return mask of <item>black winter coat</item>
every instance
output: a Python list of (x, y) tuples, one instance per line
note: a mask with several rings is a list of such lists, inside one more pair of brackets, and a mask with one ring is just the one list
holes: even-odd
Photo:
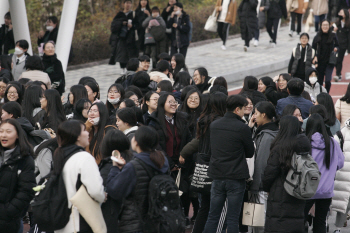
[(57, 59), (57, 55), (55, 54), (52, 56), (48, 56), (44, 54), (43, 56), (44, 72), (48, 74), (52, 84), (56, 82), (59, 82), (59, 86), (56, 88), (55, 88), (60, 94), (61, 96), (65, 89), (65, 75), (63, 70), (62, 63)]
[(190, 25), (190, 19), (189, 15), (184, 12), (183, 13), (180, 17), (181, 23), (177, 25), (177, 28), (174, 28), (173, 25), (174, 23), (178, 22), (177, 16), (175, 16), (167, 21), (167, 23), (166, 27), (172, 29), (171, 36), (171, 40), (173, 46), (175, 42), (176, 44), (176, 31), (179, 31), (180, 33), (180, 38), (181, 48), (189, 46), (189, 33), (191, 28)]
[(12, 72), (6, 69), (2, 69), (0, 72), (0, 76), (1, 78), (3, 77), (9, 79), (9, 81), (13, 81), (13, 77)]
[[(240, 5), (238, 9), (238, 14), (240, 22), (241, 36), (243, 40), (247, 39), (251, 40), (253, 38), (255, 30), (257, 29), (258, 23), (256, 8), (257, 8), (258, 2), (257, 0), (243, 0)], [(248, 37), (248, 38), (245, 37), (249, 36)]]
[(265, 95), (262, 93), (256, 90), (248, 90), (241, 93), (239, 94), (245, 94), (251, 97), (252, 99), (254, 107), (258, 102), (262, 101), (266, 101), (267, 100)]
[(338, 40), (336, 34), (332, 33), (324, 34), (321, 29), (316, 35), (313, 40), (312, 44), (312, 48), (316, 51), (316, 56), (319, 64), (324, 65), (328, 65), (331, 54), (335, 47), (339, 47)]
[(268, 101), (269, 101), (275, 106), (277, 105), (277, 101), (280, 99), (288, 97), (289, 95), (287, 91), (288, 90), (284, 90), (280, 91), (276, 90), (276, 85), (274, 84), (267, 87), (265, 91), (265, 95)]
[(278, 19), (282, 18), (282, 15), (286, 20), (287, 18), (287, 14), (286, 1), (284, 0), (270, 0), (270, 6), (267, 12), (267, 17), (270, 18), (278, 18)]
[[(21, 219), (27, 210), (30, 202), (34, 198), (34, 193), (33, 189), (36, 185), (34, 170), (34, 161), (31, 155), (21, 154), (20, 147), (17, 146), (7, 161), (1, 165), (0, 170), (0, 231), (8, 233), (18, 233)], [(3, 156), (3, 150), (0, 155)]]
[[(160, 124), (159, 119), (158, 121), (157, 111), (148, 116), (148, 126), (150, 126), (154, 128), (157, 132), (159, 136), (159, 145), (166, 155), (169, 163), (170, 171), (176, 165), (183, 167), (183, 165), (180, 165), (179, 160), (179, 155), (173, 156), (174, 157), (170, 157), (166, 154), (167, 148), (166, 149), (167, 140), (167, 136), (165, 135), (161, 125)], [(188, 123), (186, 122), (187, 120), (187, 114), (182, 112), (177, 111), (176, 113), (175, 120), (176, 122), (176, 117), (180, 117), (183, 122), (184, 120), (183, 125), (186, 126), (179, 129), (181, 137), (181, 141), (179, 149), (179, 153), (185, 145), (192, 140), (192, 137), (188, 127), (187, 128)], [(187, 162), (191, 162), (190, 161), (186, 161), (185, 165), (186, 167)]]
[[(110, 44), (113, 48), (113, 53), (115, 57), (115, 62), (126, 63), (132, 58), (138, 58), (138, 51), (136, 39), (136, 31), (139, 27), (139, 23), (138, 18), (136, 12), (134, 18), (134, 14), (131, 10), (127, 16), (124, 12), (120, 11), (114, 18), (111, 25), (111, 31)], [(128, 20), (132, 20), (132, 27), (128, 30), (125, 38), (121, 38), (120, 35), (123, 25), (124, 27), (123, 22), (127, 22)]]
[[(144, 20), (149, 16), (143, 12), (145, 11), (140, 10), (142, 9), (140, 8), (139, 8), (135, 10), (136, 16), (137, 14), (138, 23), (137, 34), (138, 34), (140, 50), (144, 51), (144, 47), (145, 33), (145, 28), (142, 27), (142, 24)], [(151, 14), (152, 14), (151, 9), (147, 9), (150, 13)]]
[[(114, 199), (108, 195), (107, 200), (106, 202), (102, 204), (101, 208), (104, 219), (106, 223), (107, 229), (107, 233), (117, 233), (118, 231), (118, 217), (121, 212), (122, 204), (123, 203)], [(100, 161), (99, 167), (100, 173), (103, 180), (103, 186), (106, 187), (107, 183), (108, 175), (112, 166), (113, 166), (111, 158), (107, 158)]]
[[(263, 181), (263, 188), (265, 192), (269, 192), (267, 203), (265, 226), (265, 233), (272, 233), (280, 232), (289, 233), (299, 233), (304, 232), (304, 213), (305, 201), (291, 196), (286, 192), (283, 185), (288, 171), (282, 171), (279, 159), (281, 155), (276, 152), (276, 150), (273, 150), (267, 162), (262, 183)], [(309, 141), (305, 135), (299, 135), (295, 145), (295, 153), (309, 152), (311, 148)]]
[(221, 118), (211, 123), (210, 128), (210, 133), (211, 155), (208, 173), (209, 177), (215, 180), (234, 179), (245, 179), (250, 178), (246, 158), (251, 158), (254, 153), (254, 146), (250, 129), (239, 116), (231, 112), (226, 112), (226, 114)]
[(51, 31), (49, 31), (47, 30), (42, 38), (38, 38), (37, 44), (38, 44), (39, 47), (41, 43), (45, 43), (49, 41), (52, 41), (56, 43), (58, 34), (58, 28), (57, 26)]
[(338, 27), (338, 29), (336, 33), (337, 35), (339, 46), (340, 48), (349, 50), (350, 52), (350, 28), (343, 27), (342, 29), (341, 25), (337, 25)]
[[(14, 38), (13, 29), (5, 34), (6, 28), (9, 28), (4, 24), (3, 23), (0, 29), (0, 55), (4, 54), (7, 55), (9, 51), (10, 50), (15, 48), (15, 43)], [(4, 48), (2, 51), (2, 46), (4, 46)]]

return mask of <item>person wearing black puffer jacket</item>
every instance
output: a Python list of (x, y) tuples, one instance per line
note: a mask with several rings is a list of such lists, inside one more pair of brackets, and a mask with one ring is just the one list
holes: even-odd
[(238, 14), (240, 21), (241, 36), (242, 38), (245, 42), (244, 47), (244, 51), (247, 52), (248, 50), (250, 40), (253, 38), (258, 25), (256, 8), (258, 4), (258, 0), (243, 0), (240, 5), (238, 9)]
[(18, 233), (21, 226), (21, 219), (25, 214), (34, 195), (34, 191), (33, 189), (36, 185), (34, 169), (33, 151), (31, 146), (27, 140), (25, 135), (19, 123), (13, 119), (3, 120), (0, 129), (0, 139), (1, 143), (0, 150), (0, 219), (0, 226), (1, 232), (12, 233)]
[(286, 1), (284, 0), (270, 0), (270, 6), (267, 12), (267, 16), (266, 29), (271, 39), (270, 41), (270, 45), (273, 49), (276, 46), (277, 34), (280, 23), (282, 16), (286, 19), (287, 19), (287, 14)]
[(44, 51), (43, 59), (44, 71), (44, 72), (48, 74), (51, 81), (51, 85), (52, 89), (56, 89), (59, 93), (61, 96), (65, 90), (65, 76), (62, 65), (61, 61), (57, 59), (57, 56), (55, 52), (55, 44), (51, 41), (45, 43), (43, 47)]
[(266, 97), (268, 101), (269, 101), (274, 105), (276, 106), (279, 99), (285, 98), (289, 96), (289, 94), (287, 90), (287, 85), (288, 81), (292, 78), (289, 74), (285, 73), (283, 73), (273, 78), (273, 80), (277, 83), (277, 91), (276, 88), (276, 84), (274, 83), (273, 83), (266, 87), (265, 94)]
[(265, 95), (257, 90), (258, 90), (258, 80), (256, 77), (252, 76), (246, 76), (244, 80), (243, 87), (240, 93), (238, 94), (243, 94), (247, 95), (252, 99), (254, 107), (258, 102), (262, 101), (266, 101), (267, 100)]
[(265, 232), (268, 233), (282, 232), (297, 233), (305, 232), (304, 225), (304, 215), (305, 201), (295, 198), (287, 193), (284, 188), (284, 181), (289, 170), (293, 153), (310, 153), (311, 147), (307, 137), (303, 134), (299, 134), (300, 130), (300, 125), (298, 119), (293, 116), (285, 116), (281, 118), (280, 125), (280, 130), (271, 146), (271, 152), (262, 178), (263, 188), (264, 191), (269, 193), (267, 204), (265, 226)]

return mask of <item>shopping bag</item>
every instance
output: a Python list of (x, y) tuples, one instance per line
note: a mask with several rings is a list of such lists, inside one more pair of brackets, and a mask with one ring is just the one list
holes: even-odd
[(72, 209), (72, 211), (75, 206), (77, 208), (80, 214), (85, 220), (91, 228), (92, 229), (94, 233), (107, 233), (107, 229), (102, 212), (100, 204), (91, 198), (86, 189), (84, 185), (81, 185), (81, 186), (77, 192), (70, 200), (73, 204)]
[(204, 25), (204, 30), (212, 32), (216, 32), (217, 30), (217, 23), (216, 14), (216, 10), (214, 9), (213, 13), (209, 17), (206, 22), (205, 27)]
[[(265, 208), (264, 204), (249, 202), (244, 202), (243, 213), (242, 221), (242, 225), (253, 226), (255, 227), (260, 226), (264, 226), (265, 224)], [(251, 196), (255, 196), (257, 195), (253, 195)]]
[[(181, 173), (181, 167), (178, 172), (178, 174), (176, 178), (176, 184), (178, 188), (180, 187)], [(183, 193), (180, 189), (179, 191), (179, 195), (180, 197)]]
[(151, 44), (155, 44), (156, 42), (152, 34), (148, 32), (146, 32), (145, 35), (145, 39), (144, 44), (147, 45)]

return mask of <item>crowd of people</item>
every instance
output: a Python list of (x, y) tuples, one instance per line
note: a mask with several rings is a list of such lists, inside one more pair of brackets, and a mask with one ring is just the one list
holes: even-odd
[[(58, 19), (51, 16), (47, 22), (46, 32), (39, 32), (38, 45), (42, 50), (42, 57), (28, 54), (29, 42), (22, 40), (7, 44), (12, 28), (10, 13), (5, 14), (5, 36), (1, 33), (0, 44), (2, 49), (0, 79), (0, 100), (1, 113), (0, 136), (0, 230), (7, 233), (23, 233), (23, 221), (30, 220), (30, 233), (49, 232), (36, 211), (39, 205), (38, 198), (45, 194), (45, 185), (51, 189), (54, 177), (62, 177), (68, 209), (68, 216), (55, 216), (65, 223), (52, 231), (64, 233), (80, 232), (89, 233), (103, 221), (107, 233), (120, 232), (183, 232), (193, 224), (192, 233), (233, 232), (248, 232), (248, 226), (242, 223), (244, 202), (263, 204), (265, 222), (264, 226), (249, 226), (252, 232), (305, 232), (309, 228), (318, 233), (326, 233), (328, 212), (332, 209), (336, 212), (336, 233), (340, 233), (347, 223), (350, 201), (350, 83), (345, 94), (335, 104), (329, 94), (333, 70), (336, 65), (338, 79), (342, 68), (331, 56), (337, 51), (342, 62), (350, 40), (350, 25), (349, 12), (346, 7), (338, 9), (339, 20), (333, 25), (321, 15), (317, 15), (321, 27), (310, 46), (310, 35), (292, 27), (300, 36), (300, 42), (292, 51), (288, 71), (272, 78), (267, 76), (259, 79), (253, 76), (246, 76), (239, 94), (229, 96), (227, 80), (223, 77), (211, 77), (205, 67), (197, 68), (190, 74), (185, 61), (192, 26), (182, 3), (171, 0), (161, 14), (159, 7), (150, 7), (148, 0), (140, 0), (138, 8), (133, 12), (131, 0), (124, 0), (123, 9), (113, 20), (111, 27), (111, 44), (113, 52), (109, 64), (119, 63), (124, 72), (109, 87), (107, 93), (100, 93), (99, 80), (89, 76), (83, 77), (65, 93), (65, 78), (61, 63), (55, 53)], [(276, 43), (279, 20), (287, 11), (280, 10), (288, 5), (282, 0), (243, 0), (238, 9), (235, 1), (217, 0), (218, 32), (225, 46), (229, 25), (234, 23), (237, 10), (246, 47), (253, 38), (256, 46), (259, 35), (259, 12), (267, 11), (267, 23), (272, 45)], [(321, 174), (315, 195), (305, 201), (289, 194), (284, 186), (288, 172), (293, 168), (292, 161), (295, 155), (309, 155)], [(99, 204), (95, 212), (101, 212), (101, 217), (91, 222), (73, 200), (80, 195), (83, 186), (89, 197)], [(292, 13), (292, 18), (299, 20), (307, 7), (304, 1), (298, 1), (303, 10)], [(159, 212), (167, 219), (172, 231), (160, 220), (154, 224), (154, 215)], [(160, 190), (158, 200), (152, 199), (160, 186), (160, 180), (169, 186)], [(175, 192), (165, 191), (173, 185)], [(143, 43), (151, 38), (155, 40), (151, 43)], [(104, 95), (106, 102), (101, 101)]]

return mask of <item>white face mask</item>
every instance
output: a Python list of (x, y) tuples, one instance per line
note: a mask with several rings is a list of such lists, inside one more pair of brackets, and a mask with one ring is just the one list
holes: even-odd
[(15, 51), (14, 54), (16, 55), (20, 55), (24, 53), (23, 50), (17, 47), (15, 47)]
[(181, 10), (179, 10), (174, 13), (177, 15), (181, 14)]
[(309, 80), (312, 85), (314, 85), (318, 80), (318, 78), (316, 77), (310, 77)]
[(51, 31), (55, 28), (52, 26), (46, 26), (46, 29), (49, 31)]
[(108, 98), (108, 102), (112, 104), (112, 105), (116, 104), (121, 100), (119, 98), (113, 99)]
[(93, 124), (94, 126), (98, 125), (99, 121), (100, 121), (100, 117), (97, 117), (93, 119)]
[(152, 17), (157, 18), (155, 17), (159, 17), (159, 13), (154, 13), (153, 12)]

